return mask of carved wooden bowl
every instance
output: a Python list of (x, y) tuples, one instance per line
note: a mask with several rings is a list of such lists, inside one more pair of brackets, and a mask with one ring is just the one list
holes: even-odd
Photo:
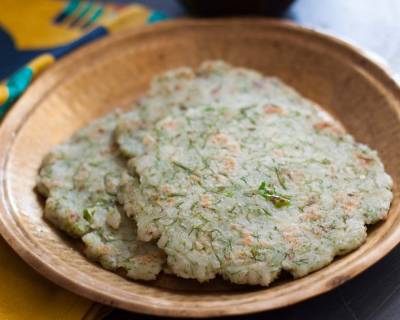
[[(232, 19), (228, 20), (187, 20), (164, 23), (115, 35), (77, 51), (58, 63), (36, 81), (5, 118), (0, 130), (0, 170), (1, 180), (0, 227), (2, 234), (19, 255), (46, 277), (69, 290), (99, 302), (134, 311), (159, 315), (200, 317), (251, 313), (289, 305), (330, 290), (358, 274), (387, 254), (400, 240), (399, 188), (400, 170), (400, 90), (388, 74), (357, 50), (338, 40), (288, 23), (262, 19)], [(107, 271), (89, 261), (81, 254), (77, 243), (61, 234), (42, 219), (43, 204), (33, 189), (38, 168), (43, 157), (51, 147), (68, 138), (75, 130), (116, 107), (125, 107), (145, 92), (152, 77), (165, 70), (181, 66), (195, 66), (207, 59), (223, 59), (236, 65), (257, 69), (265, 74), (278, 76), (309, 98), (319, 103), (340, 120), (356, 139), (378, 150), (388, 172), (393, 178), (395, 196), (387, 220), (370, 228), (366, 243), (355, 251), (335, 260), (332, 264), (303, 278), (294, 280), (286, 275), (268, 288), (231, 285), (219, 279), (203, 284), (162, 274), (156, 282), (134, 282)]]

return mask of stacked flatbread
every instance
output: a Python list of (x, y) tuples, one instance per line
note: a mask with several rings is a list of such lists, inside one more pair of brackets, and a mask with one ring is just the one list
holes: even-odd
[(276, 78), (266, 77), (252, 70), (237, 68), (220, 61), (204, 62), (197, 70), (182, 68), (170, 71), (154, 79), (147, 94), (140, 99), (132, 110), (126, 113), (113, 113), (78, 131), (72, 138), (56, 148), (44, 159), (38, 178), (38, 191), (46, 197), (45, 218), (61, 229), (84, 242), (86, 255), (110, 270), (123, 270), (130, 279), (154, 280), (163, 268), (183, 278), (191, 278), (203, 282), (220, 275), (234, 283), (268, 286), (284, 269), (296, 277), (301, 277), (330, 263), (336, 255), (344, 254), (360, 246), (366, 239), (366, 225), (385, 219), (392, 199), (392, 183), (375, 151), (354, 141), (344, 130), (341, 125), (316, 105), (303, 97)]

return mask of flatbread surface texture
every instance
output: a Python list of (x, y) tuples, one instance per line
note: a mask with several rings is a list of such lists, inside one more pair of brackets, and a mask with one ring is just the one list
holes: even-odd
[(90, 124), (73, 135), (69, 140), (53, 149), (45, 158), (40, 169), (37, 186), (40, 193), (46, 197), (45, 212), (45, 218), (70, 235), (76, 238), (81, 238), (85, 246), (85, 254), (90, 258), (101, 263), (104, 268), (114, 270), (122, 269), (129, 278), (148, 280), (154, 279), (160, 271), (165, 260), (164, 254), (155, 244), (144, 242), (138, 240), (135, 222), (128, 218), (117, 201), (116, 196), (121, 178), (127, 174), (125, 161), (120, 157), (120, 153), (113, 140), (113, 134), (119, 114), (113, 113)]
[[(196, 107), (187, 106), (185, 101), (168, 109), (168, 113), (141, 132), (143, 139), (132, 138), (141, 151), (134, 153), (129, 165), (132, 176), (139, 176), (140, 188), (126, 180), (118, 196), (128, 215), (136, 219), (138, 226), (138, 237), (145, 241), (158, 239), (158, 246), (167, 253), (168, 265), (174, 273), (181, 277), (207, 281), (219, 274), (235, 283), (269, 285), (284, 269), (299, 278), (330, 263), (336, 255), (343, 254), (360, 246), (366, 238), (366, 225), (385, 218), (392, 198), (391, 187), (392, 183), (376, 153), (364, 145), (356, 143), (340, 125), (318, 107), (275, 78), (267, 78), (255, 72), (228, 66), (217, 75), (211, 71), (208, 87), (217, 86), (207, 91), (211, 96), (190, 99), (196, 101)], [(223, 78), (226, 83), (223, 90), (215, 77)], [(124, 144), (130, 145), (130, 138), (125, 135)]]

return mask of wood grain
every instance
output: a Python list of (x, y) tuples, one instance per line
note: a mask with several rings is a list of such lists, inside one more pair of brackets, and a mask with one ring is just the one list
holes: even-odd
[[(297, 302), (329, 290), (353, 277), (381, 258), (400, 241), (400, 212), (398, 183), (400, 176), (398, 161), (400, 154), (400, 91), (388, 74), (357, 51), (337, 40), (287, 23), (262, 19), (230, 19), (232, 20), (195, 21), (187, 20), (166, 23), (120, 34), (101, 41), (80, 50), (58, 63), (36, 81), (8, 115), (0, 129), (1, 204), (0, 229), (4, 237), (24, 259), (45, 276), (64, 287), (94, 300), (129, 310), (159, 315), (199, 317), (240, 314), (272, 309)], [(154, 283), (133, 282), (111, 273), (88, 261), (75, 249), (75, 245), (42, 220), (42, 206), (33, 189), (37, 170), (43, 157), (51, 147), (69, 137), (71, 133), (91, 120), (119, 106), (124, 107), (145, 92), (151, 77), (160, 72), (183, 65), (196, 66), (204, 59), (224, 59), (234, 64), (256, 69), (266, 74), (279, 76), (306, 96), (321, 104), (341, 121), (357, 139), (378, 150), (387, 170), (394, 180), (395, 197), (387, 220), (371, 228), (366, 243), (356, 251), (338, 259), (328, 267), (297, 280), (282, 279), (269, 288), (231, 286), (217, 280), (204, 285), (164, 275)]]

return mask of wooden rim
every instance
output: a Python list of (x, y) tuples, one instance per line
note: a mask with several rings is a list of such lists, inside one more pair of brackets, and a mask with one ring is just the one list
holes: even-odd
[[(315, 280), (310, 284), (305, 285), (305, 278), (297, 280), (295, 285), (287, 289), (267, 304), (268, 289), (258, 291), (256, 295), (247, 293), (240, 296), (235, 302), (219, 300), (212, 304), (202, 305), (201, 301), (194, 305), (183, 302), (180, 306), (169, 304), (168, 297), (160, 296), (157, 300), (138, 295), (135, 300), (129, 301), (118, 298), (100, 282), (89, 282), (81, 273), (73, 278), (65, 277), (63, 268), (51, 266), (52, 258), (44, 252), (35, 252), (29, 238), (18, 226), (18, 220), (13, 219), (11, 213), (13, 209), (7, 191), (5, 175), (9, 151), (12, 145), (14, 136), (30, 113), (37, 107), (43, 96), (61, 83), (69, 75), (62, 71), (69, 70), (70, 74), (79, 68), (84, 68), (80, 63), (82, 57), (91, 57), (96, 61), (96, 53), (106, 49), (117, 42), (129, 40), (139, 42), (155, 33), (165, 33), (175, 29), (216, 27), (227, 28), (233, 25), (256, 28), (261, 30), (273, 28), (280, 32), (299, 34), (330, 48), (338, 55), (352, 60), (390, 94), (395, 100), (400, 101), (400, 90), (388, 72), (363, 55), (359, 50), (344, 42), (333, 37), (286, 22), (255, 18), (249, 19), (187, 20), (172, 21), (127, 31), (99, 41), (75, 52), (55, 65), (36, 81), (32, 85), (6, 116), (0, 129), (0, 159), (1, 197), (0, 232), (13, 249), (29, 264), (44, 276), (61, 286), (78, 294), (108, 305), (149, 314), (183, 317), (201, 317), (234, 315), (268, 310), (296, 303), (327, 291), (352, 278), (382, 258), (400, 242), (400, 228), (388, 226), (388, 231), (392, 228), (390, 235), (379, 242), (375, 243), (375, 249), (356, 260), (333, 270), (335, 275), (328, 278), (319, 277), (312, 273)], [(396, 108), (396, 113), (400, 116), (400, 111)], [(302, 295), (297, 294), (301, 288)]]

